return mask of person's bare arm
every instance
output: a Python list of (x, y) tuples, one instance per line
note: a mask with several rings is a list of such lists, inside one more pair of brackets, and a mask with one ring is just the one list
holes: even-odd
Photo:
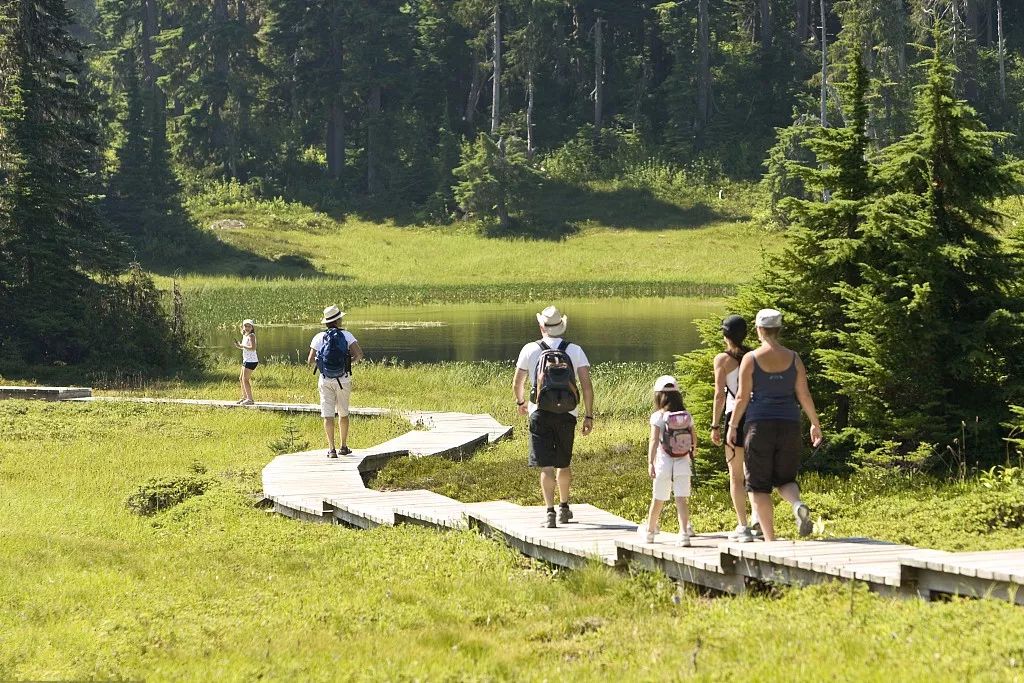
[(651, 429), (650, 434), (648, 450), (648, 470), (650, 478), (653, 479), (656, 477), (655, 466), (655, 460), (659, 443), (661, 439), (661, 431), (659, 427), (655, 425), (651, 425)]
[(577, 375), (579, 379), (585, 410), (583, 423), (581, 431), (582, 435), (588, 435), (593, 429), (593, 409), (594, 394), (589, 365), (578, 369)]
[(817, 447), (823, 439), (823, 435), (813, 399), (809, 389), (805, 367), (798, 355), (796, 361), (797, 374), (795, 391), (797, 399), (801, 407), (807, 416), (811, 424), (810, 433), (810, 438), (813, 446)]
[(239, 347), (248, 350), (256, 350), (256, 339), (254, 334), (250, 334), (245, 336), (243, 342)]
[(753, 382), (753, 366), (754, 358), (752, 353), (746, 353), (741, 361), (738, 382), (738, 394), (728, 429), (727, 443), (735, 448), (738, 426), (742, 420), (749, 403)]
[(308, 354), (307, 361), (307, 365), (313, 365), (315, 361), (316, 353), (317, 353), (315, 349), (311, 347)]
[(359, 362), (363, 360), (365, 356), (363, 351), (357, 342), (353, 342), (349, 347), (350, 352), (353, 362)]
[[(712, 425), (716, 424), (721, 419), (726, 401), (726, 377), (727, 373), (725, 367), (727, 354), (721, 353), (714, 360), (714, 400), (712, 418)], [(722, 432), (725, 427), (720, 425), (718, 430), (711, 429), (711, 437), (712, 441), (716, 446), (720, 446), (723, 441), (723, 437)]]
[(528, 375), (528, 371), (517, 367), (512, 384), (513, 392), (519, 414), (525, 415), (528, 411), (528, 408), (525, 395), (525, 386)]

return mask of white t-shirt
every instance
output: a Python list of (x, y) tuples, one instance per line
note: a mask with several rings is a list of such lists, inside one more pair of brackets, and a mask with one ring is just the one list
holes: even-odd
[[(540, 355), (543, 350), (537, 342), (532, 342), (525, 345), (520, 352), (517, 362), (517, 369), (528, 371), (528, 379), (529, 385), (526, 391), (530, 392), (532, 387), (536, 380), (537, 365)], [(590, 363), (585, 353), (579, 345), (570, 342), (565, 351), (573, 364), (573, 368), (577, 373), (580, 368), (589, 367)], [(549, 348), (556, 349), (562, 342), (562, 338), (552, 338), (544, 337), (541, 341), (545, 342)], [(528, 411), (532, 414), (538, 407), (530, 400), (528, 394)], [(570, 413), (578, 418), (578, 408)]]
[(244, 335), (239, 343), (243, 345), (242, 352), (242, 361), (247, 363), (258, 362), (258, 356), (256, 350), (247, 348), (244, 347), (248, 339), (252, 339), (253, 346), (255, 343), (255, 335)]
[[(324, 345), (326, 332), (322, 331), (313, 337), (310, 343), (310, 347), (314, 352), (318, 353)], [(353, 334), (346, 330), (341, 330), (349, 347), (357, 341)]]

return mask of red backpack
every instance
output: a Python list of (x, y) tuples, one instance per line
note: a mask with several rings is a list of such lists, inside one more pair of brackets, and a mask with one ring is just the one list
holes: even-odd
[(665, 413), (665, 425), (661, 431), (661, 447), (670, 456), (675, 458), (693, 455), (694, 446), (692, 434), (693, 422), (692, 415), (686, 410)]

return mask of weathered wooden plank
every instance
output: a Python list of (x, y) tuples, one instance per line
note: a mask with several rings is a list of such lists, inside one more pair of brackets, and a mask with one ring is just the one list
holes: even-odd
[(92, 389), (87, 387), (47, 386), (0, 386), (0, 400), (14, 399), (29, 400), (62, 401), (67, 401), (75, 399), (84, 399), (92, 396)]

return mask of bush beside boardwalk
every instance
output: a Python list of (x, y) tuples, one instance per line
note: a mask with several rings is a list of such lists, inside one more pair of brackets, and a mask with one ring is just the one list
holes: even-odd
[[(452, 675), (533, 680), (571, 677), (575, 680), (654, 679), (693, 674), (718, 680), (870, 678), (887, 669), (909, 680), (1005, 680), (1020, 673), (1024, 610), (989, 601), (932, 603), (884, 600), (857, 587), (824, 586), (757, 597), (706, 599), (678, 593), (659, 575), (618, 573), (598, 567), (556, 573), (474, 533), (445, 533), (403, 527), (366, 532), (297, 523), (256, 508), (260, 469), (291, 424), (299, 429), (293, 438), (314, 442), (320, 433), (317, 421), (266, 413), (138, 404), (50, 404), (10, 401), (0, 404), (0, 476), (7, 484), (0, 519), (5, 548), (0, 562), (0, 659), (0, 678), (252, 679), (439, 678)], [(597, 382), (623, 387), (622, 393), (609, 392), (594, 439), (580, 454), (579, 499), (643, 505), (648, 492), (641, 461), (646, 393), (627, 379), (657, 370), (646, 366), (598, 366)], [(360, 374), (361, 394), (416, 408), (489, 409), (507, 405), (503, 366), (453, 365), (406, 368), (367, 366)], [(431, 488), (454, 486), (468, 494), (517, 495), (537, 495), (523, 463), (523, 430), (515, 439), (462, 464), (420, 459), (415, 467), (433, 466)], [(124, 501), (151, 477), (184, 476), (196, 468), (196, 460), (216, 482), (204, 493), (146, 519), (129, 512)], [(904, 533), (891, 502), (898, 491), (888, 486), (872, 504), (873, 481), (860, 489), (824, 491), (830, 480), (808, 481), (823, 507), (830, 494), (866, 523)], [(401, 420), (356, 419), (353, 445), (370, 445), (406, 429)], [(265, 392), (277, 399), (293, 399), (300, 368), (267, 365)], [(952, 491), (917, 483), (918, 503), (924, 513), (953, 503)], [(695, 499), (695, 522), (714, 524), (713, 505), (725, 524), (729, 505), (725, 496)], [(188, 390), (164, 386), (165, 393), (211, 396), (233, 388), (233, 366), (222, 369), (223, 380)], [(385, 470), (376, 485), (411, 483), (412, 464), (399, 463)], [(774, 624), (764, 648), (749, 634), (752, 622)], [(986, 547), (987, 538), (971, 534), (969, 547)], [(713, 486), (706, 471), (697, 484), (699, 493)], [(959, 491), (966, 497), (981, 489), (974, 482)], [(958, 633), (957, 648), (949, 647), (949, 633)]]

